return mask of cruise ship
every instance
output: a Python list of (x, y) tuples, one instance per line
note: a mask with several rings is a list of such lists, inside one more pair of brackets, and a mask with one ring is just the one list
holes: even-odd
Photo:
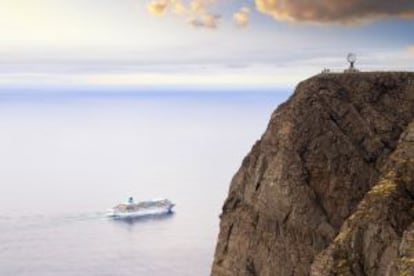
[(144, 201), (135, 203), (133, 198), (131, 196), (127, 203), (118, 204), (118, 205), (108, 210), (107, 215), (108, 217), (117, 218), (131, 218), (145, 216), (150, 215), (167, 214), (173, 212), (174, 203), (167, 199), (157, 199), (148, 201)]

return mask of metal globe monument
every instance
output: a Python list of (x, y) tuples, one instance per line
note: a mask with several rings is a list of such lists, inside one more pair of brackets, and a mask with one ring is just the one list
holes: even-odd
[(347, 72), (357, 72), (359, 71), (355, 68), (355, 64), (357, 60), (357, 55), (354, 53), (349, 53), (346, 58), (349, 64), (350, 64), (349, 68), (344, 71)]

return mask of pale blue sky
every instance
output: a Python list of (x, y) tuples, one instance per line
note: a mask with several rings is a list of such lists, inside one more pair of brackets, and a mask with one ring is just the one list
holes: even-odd
[[(305, 0), (291, 0), (295, 7), (285, 3), (286, 10), (280, 11), (277, 5), (287, 0), (226, 1), (196, 0), (205, 2), (202, 14), (220, 15), (216, 28), (194, 27), (189, 23), (194, 15), (177, 15), (167, 10), (162, 16), (151, 16), (147, 9), (149, 3), (169, 3), (173, 0), (54, 0), (0, 0), (0, 87), (56, 87), (170, 85), (233, 86), (271, 86), (282, 87), (294, 85), (297, 81), (316, 73), (326, 66), (340, 71), (347, 65), (344, 58), (350, 50), (358, 54), (360, 68), (366, 70), (413, 70), (414, 53), (413, 18), (414, 4), (407, 0), (401, 1), (399, 5), (389, 6), (385, 0), (375, 2), (371, 10), (367, 11), (358, 6), (358, 2), (374, 2), (371, 0), (359, 0), (344, 13), (332, 3), (327, 14), (324, 6), (309, 7)], [(233, 14), (243, 7), (249, 8), (247, 27), (237, 27), (233, 19)], [(260, 2), (267, 2), (266, 9), (260, 8)], [(203, 19), (202, 15), (196, 13), (195, 17)], [(307, 8), (311, 13), (303, 13)]]

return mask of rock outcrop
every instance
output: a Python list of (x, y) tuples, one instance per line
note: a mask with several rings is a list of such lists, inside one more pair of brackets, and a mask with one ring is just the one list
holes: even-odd
[[(414, 232), (412, 195), (409, 163), (398, 163), (396, 159), (410, 159), (409, 155), (401, 153), (413, 145), (403, 137), (412, 137), (409, 125), (414, 119), (414, 73), (352, 73), (348, 74), (327, 74), (319, 75), (299, 84), (293, 96), (273, 113), (268, 128), (260, 140), (255, 144), (232, 181), (228, 197), (225, 202), (221, 217), (220, 232), (211, 275), (309, 275), (311, 271), (315, 275), (377, 275), (409, 270), (413, 255), (412, 248)], [(385, 188), (392, 181), (395, 191), (391, 192)]]
[(312, 266), (312, 276), (335, 275), (414, 275), (414, 171), (414, 121), (402, 135), (400, 142), (384, 168), (382, 176), (375, 186), (371, 188), (362, 201), (343, 225), (338, 235), (328, 248), (318, 255)]

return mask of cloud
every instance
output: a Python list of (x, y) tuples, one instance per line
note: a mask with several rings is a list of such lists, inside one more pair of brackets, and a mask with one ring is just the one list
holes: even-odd
[(249, 21), (250, 9), (247, 7), (243, 7), (233, 14), (233, 18), (237, 26), (242, 27), (244, 27), (248, 25)]
[(189, 1), (181, 0), (151, 0), (147, 5), (147, 9), (150, 14), (156, 16), (161, 16), (165, 14), (170, 10), (174, 15), (186, 18), (188, 23), (193, 26), (199, 28), (217, 29), (221, 16), (212, 13), (208, 10), (215, 4), (216, 0), (187, 0)]
[(189, 23), (193, 26), (197, 28), (201, 28), (216, 29), (218, 26), (219, 21), (221, 17), (222, 16), (210, 14), (205, 14), (198, 18), (193, 18), (189, 20)]
[(414, 56), (414, 45), (412, 45), (408, 47), (407, 50), (410, 55)]
[(189, 7), (190, 5), (190, 10), (197, 13), (204, 12), (205, 10), (205, 2), (201, 0), (194, 0), (190, 2)]
[(382, 18), (389, 17), (414, 18), (414, 0), (400, 0), (396, 1), (390, 0), (316, 0), (312, 1), (308, 0), (255, 0), (257, 10), (273, 17), (277, 20), (288, 21), (297, 21), (319, 23), (330, 23), (353, 24), (358, 24)]
[[(336, 23), (349, 25), (356, 24), (360, 24), (389, 17), (395, 17), (407, 19), (414, 19), (414, 0), (313, 0), (254, 0), (256, 10), (264, 14), (272, 16), (275, 20), (284, 21), (306, 22), (322, 24)], [(212, 11), (214, 5), (219, 4), (218, 0), (150, 0), (147, 5), (147, 9), (149, 13), (155, 16), (162, 16), (170, 12), (175, 15), (183, 18), (193, 26), (213, 29), (217, 28), (220, 16), (215, 15)], [(233, 20), (238, 27), (244, 27), (249, 24), (251, 9), (247, 6), (243, 6), (233, 14)]]
[(174, 14), (179, 15), (183, 15), (187, 13), (188, 9), (181, 0), (151, 0), (147, 5), (147, 9), (148, 11), (151, 15), (160, 16), (164, 15), (168, 10), (171, 10)]
[(181, 0), (174, 0), (176, 1), (172, 1), (172, 10), (174, 14), (179, 15), (185, 15), (187, 13), (187, 9), (186, 7)]
[(147, 9), (149, 13), (156, 16), (160, 16), (164, 15), (170, 3), (166, 0), (154, 0), (150, 2), (149, 2), (147, 6)]

